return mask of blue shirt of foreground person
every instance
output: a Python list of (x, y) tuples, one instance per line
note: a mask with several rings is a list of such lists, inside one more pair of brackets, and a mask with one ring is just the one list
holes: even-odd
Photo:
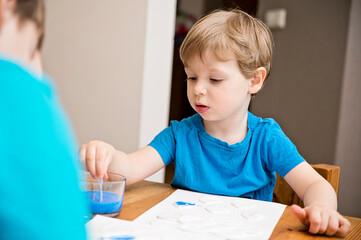
[(74, 138), (51, 81), (46, 77), (42, 77), (29, 66), (37, 45), (38, 33), (41, 28), (38, 18), (36, 22), (27, 15), (20, 15), (24, 8), (40, 12), (31, 16), (39, 17), (43, 15), (42, 1), (22, 1), (0, 0), (0, 154), (0, 239), (35, 239), (39, 240), (52, 239), (86, 239), (85, 222), (84, 216), (88, 213), (86, 199), (81, 192), (77, 171), (78, 164), (76, 147)]

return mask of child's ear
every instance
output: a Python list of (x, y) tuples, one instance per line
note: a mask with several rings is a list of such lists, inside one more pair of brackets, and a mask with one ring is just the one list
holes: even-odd
[(256, 69), (255, 74), (251, 79), (249, 88), (248, 93), (252, 94), (256, 94), (262, 87), (266, 76), (267, 71), (266, 70), (264, 67), (260, 67)]

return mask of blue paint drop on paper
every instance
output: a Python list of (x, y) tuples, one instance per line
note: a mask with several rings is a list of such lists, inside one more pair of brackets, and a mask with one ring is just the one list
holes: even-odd
[(182, 207), (193, 206), (197, 206), (196, 204), (187, 202), (179, 201), (175, 202), (172, 204), (177, 207)]

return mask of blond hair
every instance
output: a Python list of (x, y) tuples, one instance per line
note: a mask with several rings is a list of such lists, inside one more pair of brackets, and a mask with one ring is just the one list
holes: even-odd
[(271, 32), (266, 25), (259, 20), (240, 10), (229, 10), (231, 11), (218, 10), (200, 19), (191, 29), (184, 40), (180, 48), (180, 57), (184, 65), (187, 65), (188, 60), (198, 53), (201, 58), (206, 50), (211, 50), (219, 60), (223, 61), (232, 60), (237, 60), (242, 74), (247, 78), (252, 78), (255, 74), (255, 70), (260, 67), (264, 67), (267, 72), (267, 77), (271, 70), (271, 66), (273, 49), (273, 40)]

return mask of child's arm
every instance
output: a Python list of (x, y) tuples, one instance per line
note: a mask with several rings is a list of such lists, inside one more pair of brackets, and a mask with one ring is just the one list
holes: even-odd
[(324, 234), (329, 235), (340, 234), (344, 234), (348, 232), (350, 225), (349, 221), (337, 212), (337, 198), (334, 190), (330, 184), (321, 176), (307, 163), (303, 162), (290, 171), (284, 178), (297, 194), (303, 201), (305, 206), (304, 208), (294, 205), (290, 208), (293, 212), (301, 221), (305, 225), (309, 226), (309, 232), (315, 234)]
[(153, 147), (147, 146), (131, 154), (127, 154), (117, 150), (111, 145), (101, 141), (91, 141), (90, 143), (84, 144), (80, 147), (80, 157), (83, 162), (85, 162), (86, 167), (93, 177), (107, 178), (107, 172), (117, 173), (125, 176), (127, 180), (126, 183), (131, 184), (144, 179), (156, 172), (165, 166), (159, 154)]

